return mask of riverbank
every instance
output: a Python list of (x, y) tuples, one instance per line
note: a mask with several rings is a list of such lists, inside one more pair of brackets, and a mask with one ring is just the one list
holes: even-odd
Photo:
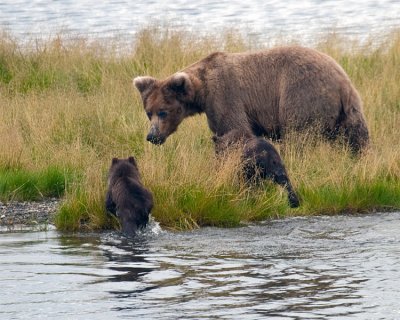
[(26, 201), (22, 202), (18, 202), (14, 201), (5, 203), (0, 202), (0, 227), (4, 227), (13, 228), (18, 225), (25, 226), (29, 226), (53, 224), (60, 202), (58, 199), (48, 199), (38, 202), (30, 202)]
[(155, 204), (152, 214), (162, 227), (179, 230), (208, 226), (237, 226), (244, 223), (288, 216), (331, 214), (350, 212), (390, 211), (400, 208), (400, 132), (397, 127), (400, 122), (400, 69), (400, 32), (392, 33), (368, 45), (351, 44), (345, 39), (328, 36), (315, 48), (332, 56), (346, 71), (361, 95), (371, 137), (370, 149), (360, 158), (354, 158), (341, 144), (331, 144), (317, 137), (289, 135), (283, 143), (274, 143), (284, 162), (295, 189), (301, 200), (301, 206), (295, 210), (288, 206), (286, 193), (282, 188), (267, 182), (256, 188), (246, 186), (236, 175), (239, 157), (234, 156), (222, 161), (215, 158), (210, 132), (205, 116), (198, 116), (185, 120), (164, 145), (158, 147), (146, 142), (145, 137), (149, 127), (139, 94), (132, 86), (132, 77), (146, 74), (161, 78), (171, 74), (202, 58), (211, 52), (220, 50), (232, 52), (262, 49), (253, 42), (234, 33), (205, 37), (193, 33), (147, 28), (138, 33), (132, 50), (124, 55), (114, 51), (111, 45), (106, 46), (81, 39), (69, 42), (59, 37), (43, 42), (37, 42), (35, 47), (28, 50), (8, 35), (0, 36), (0, 133), (2, 139), (2, 151), (0, 155), (0, 199), (6, 202), (11, 199), (20, 201), (35, 200), (50, 197), (60, 198), (61, 202), (54, 217), (54, 224), (61, 230), (90, 230), (110, 228), (114, 226), (104, 207), (107, 173), (113, 157), (135, 156), (145, 186), (153, 192)]

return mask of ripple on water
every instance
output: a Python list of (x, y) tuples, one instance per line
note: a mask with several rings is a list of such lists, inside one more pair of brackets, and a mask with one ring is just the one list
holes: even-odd
[(55, 32), (66, 31), (78, 36), (82, 35), (100, 39), (118, 36), (132, 42), (132, 36), (144, 26), (158, 21), (160, 26), (167, 21), (169, 25), (178, 28), (183, 27), (207, 34), (218, 32), (230, 27), (256, 35), (263, 43), (279, 39), (290, 41), (312, 43), (333, 30), (337, 33), (356, 37), (362, 40), (372, 34), (380, 34), (399, 27), (400, 6), (397, 1), (389, 0), (373, 1), (369, 0), (359, 1), (353, 0), (321, 1), (317, 0), (299, 1), (295, 0), (279, 1), (274, 0), (264, 1), (259, 0), (239, 1), (203, 1), (200, 5), (192, 1), (107, 1), (86, 0), (78, 2), (69, 0), (59, 1), (1, 1), (0, 6), (0, 28), (6, 28), (19, 37), (30, 35), (47, 38), (49, 34), (54, 35)]
[(0, 239), (0, 284), (5, 290), (0, 291), (0, 318), (39, 318), (45, 314), (49, 317), (64, 319), (93, 317), (97, 319), (121, 318), (178, 319), (218, 318), (223, 319), (251, 319), (270, 318), (301, 319), (374, 318), (396, 319), (399, 313), (400, 281), (398, 266), (400, 262), (400, 213), (371, 215), (303, 218), (288, 219), (234, 229), (206, 228), (190, 232), (174, 233), (163, 231), (155, 224), (134, 239), (127, 239), (115, 233), (91, 234), (62, 234), (52, 230), (41, 232), (2, 233)]

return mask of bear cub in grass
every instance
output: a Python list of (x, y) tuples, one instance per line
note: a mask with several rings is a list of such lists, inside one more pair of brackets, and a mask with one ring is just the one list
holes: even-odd
[(220, 154), (229, 151), (229, 148), (236, 147), (242, 147), (243, 149), (242, 153), (243, 173), (245, 180), (250, 183), (254, 182), (258, 183), (260, 179), (270, 179), (275, 183), (282, 186), (287, 190), (289, 203), (292, 208), (299, 207), (300, 201), (293, 188), (282, 160), (278, 152), (272, 144), (268, 141), (266, 139), (249, 134), (244, 134), (237, 130), (233, 130), (222, 136), (213, 136), (216, 154)]
[(180, 123), (189, 116), (205, 113), (209, 127), (214, 135), (221, 136), (233, 129), (251, 132), (256, 136), (264, 136), (275, 139), (284, 139), (286, 132), (310, 130), (331, 139), (343, 137), (353, 152), (358, 153), (367, 147), (369, 142), (369, 135), (361, 100), (357, 91), (340, 65), (327, 55), (309, 48), (290, 46), (256, 52), (236, 53), (216, 52), (172, 75), (164, 79), (157, 79), (150, 76), (135, 77), (134, 83), (141, 95), (145, 111), (150, 121), (150, 129), (146, 140), (158, 145), (164, 143), (169, 135), (176, 131)]
[(130, 157), (126, 159), (113, 158), (108, 175), (108, 188), (106, 196), (106, 209), (113, 214), (117, 216), (121, 224), (123, 233), (129, 236), (134, 235), (137, 230), (146, 226), (149, 220), (149, 215), (153, 207), (153, 198), (152, 193), (143, 186), (140, 180), (140, 174), (134, 157)]

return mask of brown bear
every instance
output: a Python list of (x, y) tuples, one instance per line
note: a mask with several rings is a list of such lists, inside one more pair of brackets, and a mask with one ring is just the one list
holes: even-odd
[(220, 137), (234, 128), (250, 132), (257, 136), (263, 135), (275, 139), (283, 138), (288, 130), (299, 130), (311, 129), (333, 139), (340, 135), (344, 137), (353, 151), (358, 152), (368, 145), (369, 135), (359, 95), (343, 69), (329, 56), (312, 49), (295, 46), (288, 46), (252, 53), (230, 53), (216, 52), (161, 81), (149, 76), (136, 77), (133, 82), (141, 94), (145, 110), (151, 123), (147, 140), (155, 144), (163, 144), (169, 135), (173, 133), (184, 118), (205, 112), (211, 132)]
[(153, 207), (153, 198), (152, 193), (143, 186), (140, 180), (140, 176), (136, 162), (133, 156), (126, 159), (113, 158), (108, 175), (108, 189), (106, 195), (106, 209), (113, 214), (117, 216), (121, 224), (123, 233), (129, 236), (134, 235), (137, 230), (146, 226), (149, 220), (149, 215)]
[(279, 184), (287, 190), (289, 203), (292, 208), (299, 207), (300, 201), (293, 188), (282, 160), (278, 152), (272, 144), (264, 138), (246, 134), (244, 135), (237, 130), (233, 130), (222, 136), (213, 136), (213, 140), (215, 145), (215, 150), (218, 155), (227, 151), (232, 147), (243, 147), (242, 158), (244, 179), (248, 182), (257, 182), (261, 179), (270, 179), (275, 183)]

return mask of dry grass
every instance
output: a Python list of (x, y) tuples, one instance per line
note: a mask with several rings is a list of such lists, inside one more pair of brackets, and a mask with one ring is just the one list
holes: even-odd
[[(4, 34), (0, 38), (0, 130), (2, 140), (0, 159), (0, 172), (11, 172), (17, 169), (30, 173), (45, 172), (48, 167), (56, 168), (66, 178), (64, 201), (57, 219), (59, 229), (106, 228), (112, 224), (104, 212), (105, 175), (112, 158), (133, 155), (137, 158), (144, 184), (154, 192), (156, 204), (153, 214), (162, 225), (174, 229), (194, 228), (203, 225), (235, 226), (242, 222), (289, 215), (352, 212), (400, 208), (400, 132), (398, 128), (400, 117), (400, 32), (389, 34), (385, 42), (377, 47), (358, 44), (342, 49), (346, 39), (328, 38), (317, 47), (334, 57), (346, 70), (363, 98), (364, 108), (371, 134), (371, 149), (360, 159), (353, 159), (342, 146), (334, 146), (312, 137), (293, 135), (283, 144), (276, 144), (285, 162), (293, 183), (303, 201), (299, 209), (289, 209), (284, 190), (267, 182), (259, 188), (247, 188), (236, 176), (238, 157), (234, 156), (221, 162), (215, 158), (210, 133), (204, 116), (198, 116), (184, 121), (177, 132), (160, 148), (144, 142), (148, 126), (138, 93), (133, 88), (131, 80), (134, 76), (149, 74), (160, 78), (177, 71), (216, 50), (239, 51), (254, 49), (255, 45), (231, 32), (217, 37), (198, 37), (194, 33), (178, 32), (154, 27), (145, 29), (140, 32), (131, 51), (122, 55), (109, 46), (83, 40), (71, 40), (58, 37), (51, 41), (36, 44), (33, 50), (24, 49), (15, 40)], [(1, 199), (18, 198), (18, 186), (14, 190), (3, 188)]]

